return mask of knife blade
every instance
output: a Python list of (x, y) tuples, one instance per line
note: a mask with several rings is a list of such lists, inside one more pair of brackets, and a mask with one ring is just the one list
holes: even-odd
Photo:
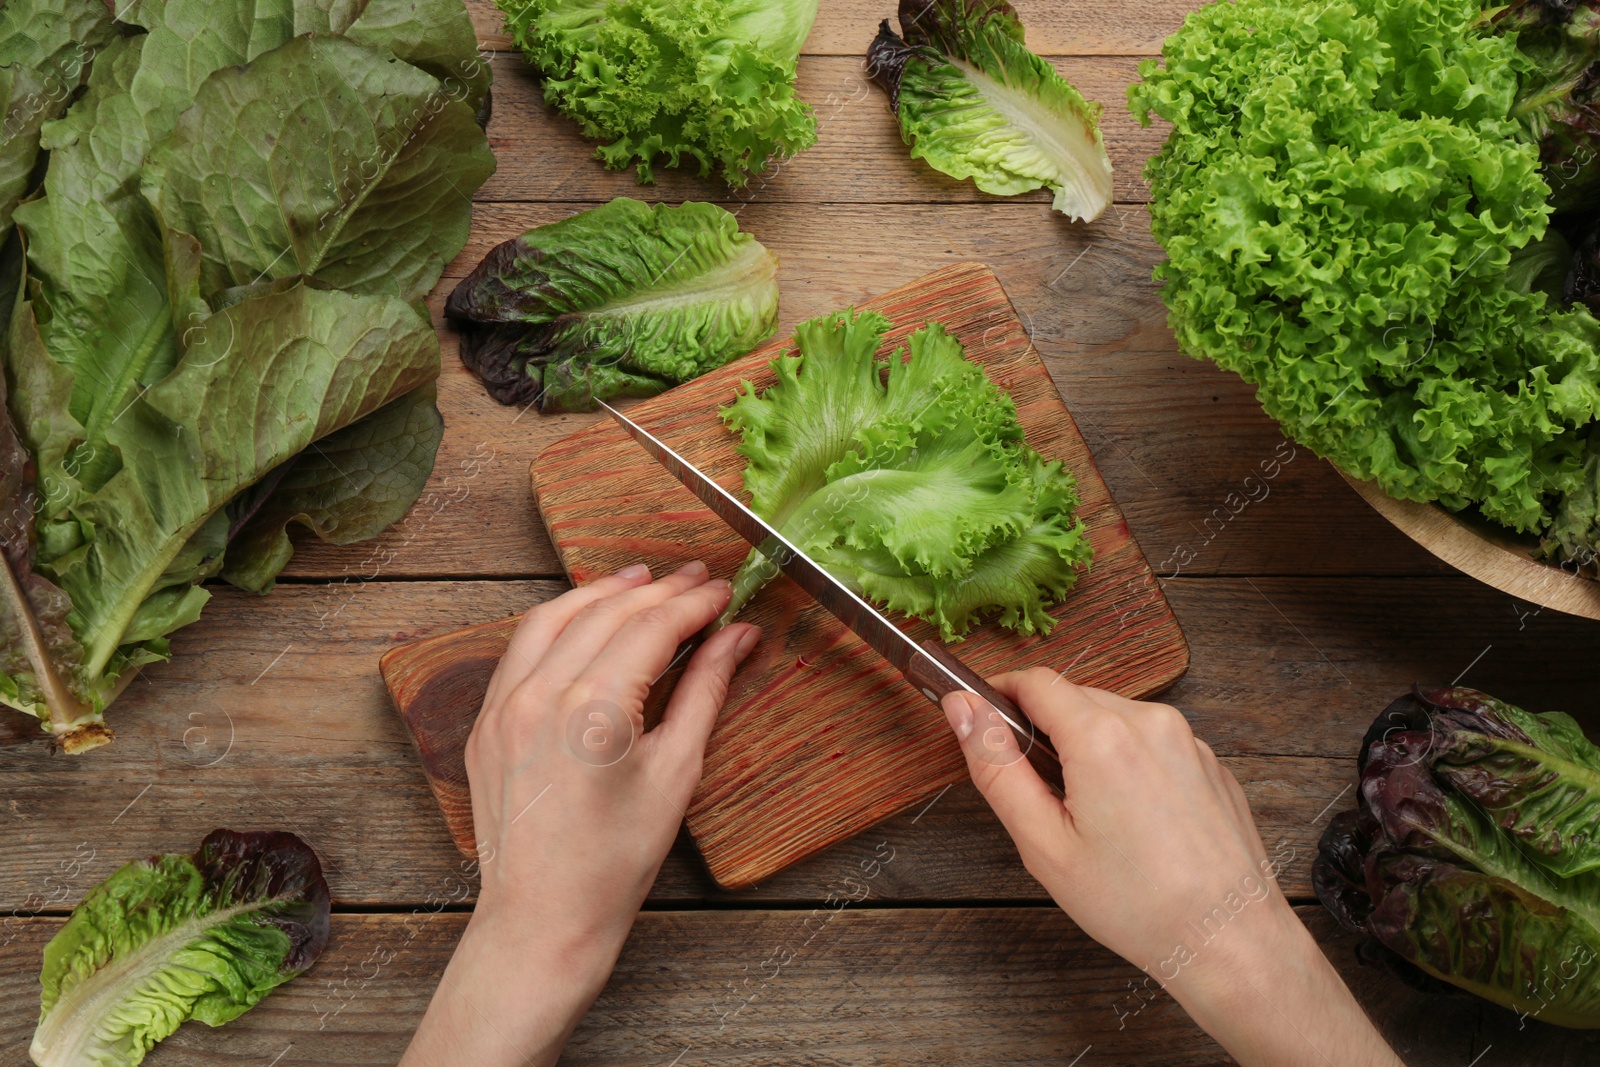
[(731, 494), (659, 438), (605, 402), (597, 401), (639, 445), (731, 528), (882, 657), (929, 700), (937, 705), (946, 694), (962, 689), (983, 699), (1015, 736), (1021, 753), (1032, 761), (1052, 787), (1059, 776), (1059, 757), (1020, 709), (935, 640), (917, 642)]

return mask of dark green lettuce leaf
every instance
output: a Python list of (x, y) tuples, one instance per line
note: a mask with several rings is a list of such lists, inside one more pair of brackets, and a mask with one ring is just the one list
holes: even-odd
[(1476, 691), (1454, 688), (1418, 692), (1393, 703), (1368, 731), (1360, 757), (1360, 808), (1337, 816), (1323, 837), (1312, 875), (1317, 895), (1346, 928), (1363, 935), (1362, 958), (1388, 967), (1419, 988), (1436, 990), (1445, 983), (1560, 1026), (1600, 1028), (1600, 973), (1593, 965), (1600, 952), (1600, 749), (1589, 742), (1572, 719), (1559, 713), (1534, 715)]
[[(1074, 477), (1057, 461), (1046, 461), (1025, 444), (1013, 403), (937, 322), (911, 333), (907, 348), (878, 357), (891, 323), (881, 314), (846, 311), (801, 323), (794, 334), (798, 355), (781, 355), (772, 365), (778, 381), (760, 395), (747, 388), (722, 414), (741, 439), (737, 451), (748, 460), (743, 478), (754, 510), (856, 592), (938, 625), (945, 640), (957, 638), (985, 615), (998, 614), (1001, 624), (1024, 634), (1048, 633), (1054, 623), (1047, 610), (1060, 600), (1090, 559), (1090, 547), (1074, 514), (1078, 501)], [(776, 573), (764, 556), (754, 550), (736, 577), (726, 621)]]
[(1022, 24), (1008, 0), (901, 0), (899, 11), (903, 39), (884, 20), (868, 54), (868, 74), (887, 91), (912, 155), (951, 177), (973, 180), (985, 192), (1008, 196), (1048, 187), (1054, 192), (1054, 208), (1074, 219), (1093, 221), (1111, 204), (1113, 170), (1098, 127), (1101, 106), (1086, 101), (1048, 62), (1026, 49)]
[(230, 526), (223, 577), (238, 587), (265, 593), (294, 553), (287, 527), (299, 523), (330, 544), (347, 544), (373, 537), (402, 519), (420, 494), (432, 470), (444, 425), (436, 405), (436, 388), (431, 384), (415, 389), (368, 416), (321, 439), (232, 503), (228, 511)]
[(39, 152), (40, 131), (44, 123), (62, 115), (79, 87), (86, 81), (95, 55), (109, 42), (112, 30), (111, 15), (102, 0), (10, 0), (0, 7), (0, 246), (8, 235), (14, 208), (31, 186)]
[(1600, 186), (1600, 58), (1600, 3), (1595, 0), (1515, 0), (1503, 7), (1491, 8), (1490, 23), (1500, 33), (1515, 33), (1518, 47), (1528, 61), (1517, 100), (1510, 113), (1525, 123), (1540, 152), (1546, 178), (1552, 189), (1551, 203), (1558, 210), (1590, 210)]
[(223, 290), (279, 278), (308, 275), (344, 290), (419, 299), (430, 290), (471, 229), (471, 203), (462, 191), (477, 188), (494, 171), (494, 160), (467, 104), (452, 100), (438, 79), (343, 37), (316, 35), (296, 38), (243, 67), (220, 71), (208, 79), (169, 137), (152, 153), (144, 173), (145, 190), (164, 227), (199, 241), (199, 292), (207, 301)]
[(755, 348), (776, 330), (778, 314), (777, 260), (722, 207), (691, 202), (675, 207), (620, 198), (605, 205), (529, 231), (496, 247), (450, 295), (445, 314), (463, 330), (461, 356), (495, 398), (505, 404), (538, 403), (543, 411), (594, 410), (596, 399), (648, 395), (699, 375)]
[(274, 989), (311, 967), (329, 938), (330, 895), (316, 853), (295, 835), (284, 832), (237, 832), (220, 829), (209, 834), (194, 855), (164, 855), (127, 864), (88, 894), (44, 949), (40, 1018), (29, 1053), (38, 1067), (135, 1067), (152, 1047), (191, 1018), (217, 1027), (243, 1014)]
[(77, 751), (109, 738), (99, 714), (141, 664), (167, 655), (166, 634), (197, 619), (212, 575), (265, 590), (288, 557), (290, 521), (342, 542), (377, 533), (421, 493), (440, 434), (428, 384), (438, 373), (437, 342), (419, 302), (467, 238), (471, 195), (494, 165), (474, 112), (489, 81), (460, 0), (133, 0), (119, 8), (120, 32), (96, 57), (84, 95), (40, 134), (51, 160), (40, 195), (16, 211), (28, 247), (24, 288), (1, 338), (11, 428), (26, 457), (21, 470), (0, 433), (0, 506), (35, 515), (31, 536), (4, 541), (13, 580), (0, 591), (0, 701), (40, 717), (65, 748)]

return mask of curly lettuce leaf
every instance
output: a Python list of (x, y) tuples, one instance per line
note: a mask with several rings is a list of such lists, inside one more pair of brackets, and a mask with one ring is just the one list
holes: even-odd
[(597, 153), (609, 168), (619, 169), (635, 162), (640, 182), (651, 182), (653, 164), (659, 159), (674, 167), (693, 162), (703, 177), (718, 167), (728, 184), (741, 187), (773, 157), (797, 154), (815, 142), (817, 124), (810, 108), (794, 94), (796, 60), (817, 13), (817, 0), (498, 0), (514, 41), (545, 78), (545, 96), (592, 138), (606, 142)]
[(734, 215), (716, 205), (690, 202), (676, 207), (623, 198), (528, 232), (496, 247), (452, 293), (445, 314), (463, 330), (461, 357), (496, 399), (507, 404), (538, 404), (543, 412), (593, 410), (597, 399), (650, 395), (711, 370), (753, 349), (772, 335), (778, 322), (777, 260), (754, 237), (741, 231)]
[(152, 1047), (191, 1018), (217, 1027), (243, 1014), (273, 990), (311, 967), (330, 937), (330, 894), (315, 852), (295, 835), (284, 832), (237, 832), (220, 829), (209, 834), (194, 855), (163, 855), (127, 864), (90, 892), (44, 949), (40, 1018), (29, 1053), (37, 1067), (135, 1067)]
[(1026, 49), (1022, 24), (1008, 0), (900, 0), (899, 16), (904, 39), (884, 20), (868, 54), (868, 73), (887, 91), (912, 156), (957, 179), (972, 179), (979, 189), (999, 195), (1013, 195), (1047, 187), (1054, 192), (1053, 208), (1071, 218), (1092, 222), (1112, 201), (1112, 168), (1098, 124), (1102, 108), (1089, 102), (1045, 60)]
[[(794, 336), (798, 352), (773, 361), (777, 383), (759, 395), (748, 384), (722, 417), (742, 438), (737, 451), (747, 459), (744, 480), (755, 510), (857, 592), (937, 625), (945, 639), (955, 639), (986, 614), (998, 613), (1001, 624), (1024, 634), (1048, 633), (1053, 624), (1047, 609), (1060, 600), (1090, 559), (1090, 549), (1074, 513), (1078, 500), (1073, 476), (1058, 462), (1046, 461), (1025, 444), (1013, 403), (937, 322), (911, 333), (907, 347), (879, 360), (877, 353), (892, 324), (880, 314), (846, 311), (801, 323)], [(729, 619), (775, 573), (766, 558), (754, 551), (734, 580), (734, 597), (723, 617)]]
[(1544, 292), (1527, 290), (1508, 276), (1513, 253), (1544, 236), (1551, 209), (1537, 151), (1512, 113), (1524, 62), (1513, 38), (1482, 33), (1478, 0), (1242, 0), (1203, 6), (1163, 47), (1164, 65), (1146, 62), (1128, 96), (1136, 113), (1168, 119), (1174, 131), (1150, 165), (1152, 230), (1169, 257), (1156, 271), (1180, 349), (1240, 374), (1287, 432), (1356, 477), (1377, 480), (1390, 495), (1480, 511), (1516, 531), (1537, 531), (1550, 523), (1550, 504), (1582, 476), (1576, 431), (1600, 415), (1600, 325), (1586, 309), (1555, 311)]

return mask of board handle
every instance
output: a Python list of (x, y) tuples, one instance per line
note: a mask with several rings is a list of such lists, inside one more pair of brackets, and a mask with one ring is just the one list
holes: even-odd
[(1045, 737), (1018, 706), (998, 691), (936, 640), (922, 641), (921, 647), (943, 670), (923, 658), (915, 657), (903, 676), (926, 697), (937, 704), (948, 693), (962, 689), (976, 694), (1000, 712), (1016, 739), (1019, 748), (1047, 784), (1059, 794), (1062, 776), (1059, 758)]

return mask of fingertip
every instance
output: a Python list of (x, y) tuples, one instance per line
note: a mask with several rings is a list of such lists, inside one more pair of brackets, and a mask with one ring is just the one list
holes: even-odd
[(703, 561), (696, 559), (681, 566), (674, 571), (675, 574), (690, 577), (703, 576), (709, 574), (707, 566)]
[(738, 638), (733, 651), (735, 661), (742, 663), (758, 643), (762, 635), (761, 628), (753, 624), (741, 624), (745, 630)]
[(636, 581), (640, 579), (651, 579), (651, 569), (645, 564), (641, 562), (627, 566), (616, 572), (616, 577), (630, 581)]
[(947, 694), (941, 700), (941, 706), (953, 731), (963, 744), (972, 734), (974, 721), (974, 708), (970, 697), (966, 692), (958, 690)]

